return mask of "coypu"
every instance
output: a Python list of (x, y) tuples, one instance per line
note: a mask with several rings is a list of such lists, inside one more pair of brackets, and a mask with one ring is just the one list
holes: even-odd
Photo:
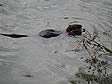
[(72, 24), (74, 25), (69, 25), (66, 30), (66, 32), (67, 32), (69, 36), (74, 36), (74, 38), (77, 34), (77, 36), (81, 36), (83, 31), (84, 33), (85, 31), (85, 29), (82, 29), (82, 25), (78, 24)]
[[(63, 32), (52, 29), (47, 29), (45, 30), (44, 30), (40, 32), (39, 31), (39, 36), (43, 37), (44, 38), (48, 38), (60, 36), (59, 35)], [(16, 34), (0, 34), (1, 35), (6, 36), (12, 38), (17, 38), (30, 37), (29, 35)]]
[(39, 33), (39, 37), (40, 36), (44, 38), (48, 38), (60, 36), (59, 35), (63, 32), (52, 29), (46, 29), (48, 30), (44, 30)]

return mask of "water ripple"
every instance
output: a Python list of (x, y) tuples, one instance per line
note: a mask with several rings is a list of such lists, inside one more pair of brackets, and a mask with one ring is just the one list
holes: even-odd
[[(91, 32), (95, 27), (99, 32), (99, 36), (104, 44), (105, 45), (112, 49), (112, 38), (112, 1), (106, 0), (55, 0), (10, 0), (12, 2), (7, 2), (8, 0), (4, 0), (8, 3), (4, 3), (4, 7), (0, 7), (0, 15), (1, 13), (0, 20), (0, 32), (2, 33), (3, 30), (7, 32), (10, 32), (21, 31), (25, 34), (27, 32), (32, 31), (38, 32), (42, 29), (49, 28), (56, 28), (61, 29), (64, 31), (66, 27), (66, 25), (74, 23), (78, 23), (82, 24), (83, 28)], [(20, 46), (25, 47), (22, 52), (18, 54), (22, 60), (17, 60), (16, 57), (18, 56), (15, 54), (21, 50), (17, 47), (13, 47), (13, 41), (2, 38), (0, 41), (0, 63), (4, 62), (2, 63), (13, 62), (18, 61), (22, 62), (19, 64), (15, 64), (17, 68), (17, 69), (24, 70), (20, 68), (23, 67), (25, 68), (24, 72), (28, 69), (26, 67), (28, 66), (30, 72), (33, 72), (32, 70), (30, 71), (30, 69), (35, 69), (34, 76), (35, 78), (35, 73), (37, 72), (36, 76), (41, 79), (44, 78), (38, 76), (39, 72), (37, 71), (39, 63), (42, 61), (46, 61), (42, 59), (46, 59), (48, 60), (48, 64), (44, 63), (40, 65), (41, 67), (45, 66), (45, 68), (49, 69), (51, 72), (60, 75), (61, 77), (70, 78), (72, 74), (68, 71), (72, 71), (71, 68), (76, 64), (75, 69), (76, 68), (83, 63), (79, 61), (79, 60), (82, 55), (81, 53), (77, 54), (69, 52), (70, 53), (64, 53), (65, 49), (69, 50), (70, 49), (72, 45), (69, 44), (71, 38), (64, 38), (66, 37), (63, 33), (63, 35), (56, 39), (51, 39), (47, 40), (45, 39), (41, 42), (36, 35), (34, 40), (34, 38), (30, 39), (28, 38), (24, 40), (23, 39), (18, 41), (22, 42)], [(25, 80), (25, 78), (19, 83), (24, 84), (22, 83), (27, 84), (33, 82), (29, 80), (29, 81)], [(15, 79), (15, 80), (19, 81), (18, 80), (22, 79), (20, 75), (19, 74), (15, 74)], [(109, 58), (106, 56), (103, 58), (111, 61), (111, 57)], [(15, 67), (13, 67), (15, 73), (18, 73)], [(57, 52), (53, 53), (51, 53), (55, 51), (52, 51), (53, 49), (59, 51)], [(43, 43), (47, 47), (41, 47), (39, 46), (43, 46)], [(48, 48), (47, 46), (51, 46), (52, 48), (50, 51), (50, 47)], [(44, 76), (47, 72), (45, 73), (40, 76)], [(50, 64), (49, 60), (54, 62), (51, 63)], [(7, 66), (1, 64), (2, 67)], [(36, 84), (38, 83), (34, 82), (31, 84)], [(32, 79), (36, 81), (37, 80), (36, 78)], [(16, 80), (16, 75), (19, 78), (17, 79)], [(28, 82), (21, 82), (23, 81), (27, 81)], [(3, 0), (0, 1), (1, 4), (2, 2)], [(37, 41), (33, 43), (34, 42), (32, 40)], [(54, 63), (55, 60), (57, 64)], [(73, 39), (73, 43), (75, 43), (74, 41)], [(13, 15), (15, 16), (10, 16)], [(108, 43), (106, 42), (109, 41)], [(42, 52), (45, 51), (44, 53)], [(63, 65), (64, 67), (61, 66)], [(1, 72), (0, 75), (2, 74)], [(3, 74), (6, 75), (8, 74)], [(0, 81), (1, 83), (1, 78)], [(7, 83), (2, 83), (5, 84)], [(14, 84), (16, 83), (11, 83)]]

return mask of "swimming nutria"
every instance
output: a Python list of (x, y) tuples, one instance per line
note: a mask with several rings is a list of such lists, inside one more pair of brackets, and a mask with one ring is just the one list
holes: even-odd
[[(52, 29), (47, 29), (45, 30), (44, 30), (40, 32), (39, 31), (39, 36), (43, 37), (44, 38), (48, 38), (60, 36), (59, 35), (63, 32)], [(1, 35), (6, 36), (12, 38), (17, 38), (30, 37), (29, 35), (19, 34), (0, 34)]]
[(72, 24), (74, 25), (69, 25), (67, 29), (66, 28), (66, 33), (67, 31), (69, 36), (74, 36), (78, 35), (79, 36), (83, 34), (81, 33), (85, 31), (85, 29), (82, 30), (82, 25), (78, 24)]
[(39, 36), (43, 37), (44, 38), (48, 38), (60, 36), (59, 35), (63, 32), (52, 29), (47, 29), (45, 30), (44, 30), (40, 32), (39, 31)]

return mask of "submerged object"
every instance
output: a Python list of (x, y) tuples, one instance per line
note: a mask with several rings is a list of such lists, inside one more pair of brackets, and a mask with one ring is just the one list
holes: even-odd
[(46, 29), (48, 30), (44, 30), (39, 33), (39, 37), (40, 36), (44, 38), (48, 38), (60, 36), (59, 35), (63, 32), (52, 29)]
[(13, 38), (17, 38), (28, 37), (27, 35), (23, 35), (15, 34), (0, 34), (1, 35)]
[(78, 24), (71, 24), (73, 25), (69, 25), (66, 30), (66, 32), (67, 32), (69, 36), (77, 36), (75, 35), (80, 36), (81, 36), (83, 31), (84, 33), (85, 31), (85, 29), (82, 29), (82, 25)]

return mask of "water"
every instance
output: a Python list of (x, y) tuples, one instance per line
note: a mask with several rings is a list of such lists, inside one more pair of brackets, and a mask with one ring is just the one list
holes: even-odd
[[(71, 84), (65, 81), (69, 79), (74, 75), (72, 74), (74, 74), (78, 72), (78, 68), (85, 65), (80, 59), (82, 55), (86, 55), (83, 51), (79, 53), (77, 52), (65, 52), (73, 49), (75, 44), (81, 40), (77, 38), (71, 38), (69, 37), (64, 33), (58, 37), (49, 39), (44, 39), (38, 36), (38, 33), (42, 30), (50, 28), (53, 28), (61, 31), (65, 31), (65, 30), (69, 24), (74, 23), (82, 24), (83, 28), (91, 32), (92, 32), (95, 27), (100, 34), (100, 37), (105, 44), (107, 46), (112, 49), (112, 39), (110, 39), (112, 36), (112, 1), (110, 0), (0, 0), (0, 4), (2, 4), (2, 6), (0, 6), (0, 33), (12, 33), (25, 34), (30, 36), (31, 37), (15, 39), (6, 37), (4, 36), (0, 36), (0, 84)], [(109, 59), (111, 61), (112, 57), (105, 57), (105, 59)]]

